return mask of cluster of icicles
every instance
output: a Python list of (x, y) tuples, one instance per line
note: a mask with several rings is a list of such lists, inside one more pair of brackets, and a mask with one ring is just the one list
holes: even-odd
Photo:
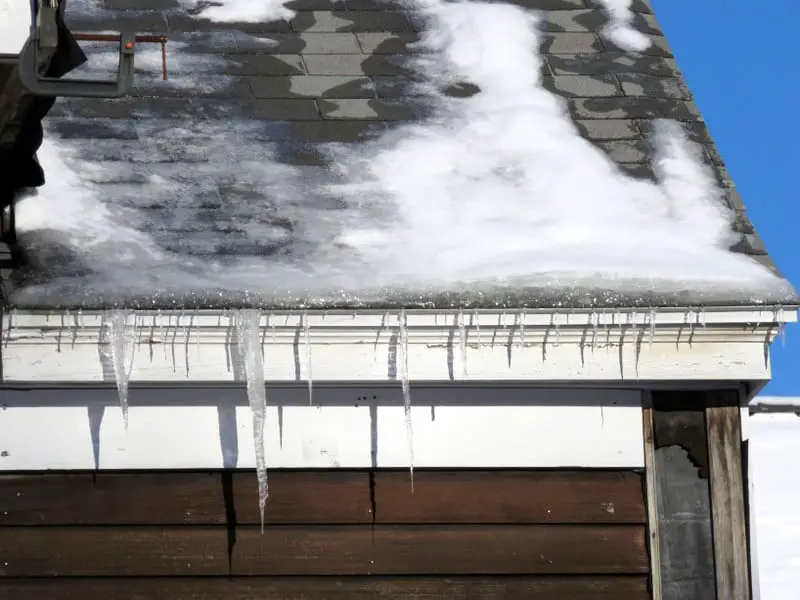
[[(267, 397), (265, 385), (265, 372), (261, 324), (262, 312), (256, 309), (244, 309), (233, 312), (238, 350), (244, 372), (248, 399), (253, 419), (253, 427), (261, 525), (263, 533), (265, 509), (269, 493), (264, 442)], [(131, 311), (113, 310), (107, 312), (105, 320), (108, 346), (125, 427), (128, 428), (128, 389), (136, 342), (136, 331), (135, 316)], [(408, 332), (405, 312), (401, 311), (398, 318), (400, 344), (398, 350), (398, 373), (401, 380), (407, 434), (412, 491), (414, 462), (409, 375), (408, 377)], [(302, 319), (309, 398), (309, 406), (313, 401), (313, 383), (311, 365), (310, 327), (306, 312)]]

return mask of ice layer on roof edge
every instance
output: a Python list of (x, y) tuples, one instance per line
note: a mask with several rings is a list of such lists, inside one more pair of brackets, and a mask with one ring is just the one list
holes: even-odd
[[(300, 169), (281, 163), (269, 141), (246, 136), (247, 126), (221, 121), (176, 124), (163, 135), (175, 134), (187, 148), (202, 148), (214, 162), (181, 166), (182, 172), (148, 174), (136, 194), (173, 210), (166, 223), (153, 223), (122, 185), (114, 198), (103, 196), (104, 161), (93, 159), (85, 143), (48, 139), (40, 153), (51, 182), (18, 202), (17, 228), (32, 254), (56, 240), (62, 250), (47, 278), (18, 288), (11, 300), (30, 305), (55, 294), (77, 304), (122, 302), (221, 305), (231, 302), (279, 304), (374, 303), (393, 297), (419, 301), (438, 296), (471, 296), (477, 303), (516, 296), (503, 290), (529, 290), (548, 299), (562, 292), (578, 297), (599, 289), (609, 298), (639, 297), (650, 303), (665, 297), (782, 301), (793, 297), (792, 287), (749, 258), (732, 253), (731, 212), (725, 207), (713, 177), (676, 123), (656, 122), (654, 166), (659, 183), (630, 178), (578, 133), (559, 97), (541, 88), (538, 13), (509, 4), (412, 0), (403, 2), (425, 20), (418, 52), (409, 62), (423, 78), (419, 88), (434, 108), (425, 120), (395, 126), (383, 134), (355, 145), (325, 145), (330, 169)], [(207, 198), (202, 194), (225, 180), (241, 182), (260, 195), (228, 208), (254, 251), (220, 255), (230, 236), (223, 230), (204, 229), (192, 221)], [(627, 1), (603, 0), (610, 19), (603, 32), (621, 46), (637, 51), (644, 43), (631, 27)], [(219, 21), (286, 17), (283, 3), (259, 4), (230, 0), (213, 9)], [(441, 94), (443, 87), (468, 80), (480, 92), (457, 100)], [(190, 189), (192, 180), (199, 180), (206, 189)]]

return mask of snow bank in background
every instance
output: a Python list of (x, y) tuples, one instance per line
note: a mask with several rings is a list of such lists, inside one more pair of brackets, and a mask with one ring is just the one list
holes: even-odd
[(291, 20), (296, 13), (283, 5), (289, 0), (226, 0), (209, 3), (205, 0), (178, 0), (185, 8), (194, 9), (201, 5), (206, 6), (195, 16), (218, 22), (254, 22), (284, 20)]
[(800, 397), (782, 396), (757, 396), (751, 403), (751, 405), (761, 405), (768, 406), (772, 405), (783, 406), (797, 406), (800, 411)]
[[(96, 274), (74, 287), (88, 294), (168, 292), (216, 295), (221, 290), (297, 299), (328, 294), (364, 296), (375, 290), (439, 292), (488, 285), (554, 289), (599, 288), (634, 294), (667, 294), (693, 290), (750, 297), (791, 294), (788, 284), (745, 256), (729, 252), (733, 214), (723, 205), (712, 175), (676, 123), (657, 122), (655, 163), (659, 184), (634, 179), (621, 171), (603, 152), (579, 136), (562, 99), (540, 86), (538, 15), (510, 4), (421, 0), (411, 3), (426, 20), (417, 64), (433, 114), (426, 121), (402, 125), (367, 143), (326, 147), (333, 163), (329, 170), (291, 167), (277, 162), (278, 145), (252, 133), (265, 124), (238, 124), (228, 121), (175, 124), (174, 132), (160, 131), (156, 143), (139, 141), (130, 154), (151, 155), (162, 146), (179, 145), (178, 155), (203, 154), (205, 162), (150, 165), (152, 178), (135, 190), (110, 193), (91, 183), (110, 163), (87, 161), (78, 154), (64, 162), (52, 146), (44, 145), (42, 162), (50, 182), (18, 206), (17, 225), (22, 240), (41, 228), (62, 231), (77, 254), (110, 243), (110, 250), (86, 260)], [(228, 205), (212, 219), (230, 219), (249, 246), (268, 250), (225, 252), (224, 262), (213, 257), (233, 239), (225, 224), (204, 225), (199, 215), (219, 188), (232, 185), (247, 189), (235, 206)], [(469, 82), (481, 90), (470, 98), (453, 99), (439, 91), (457, 82)], [(145, 199), (148, 204), (172, 208), (170, 213), (116, 206)], [(160, 249), (165, 246), (194, 249), (190, 255)], [(101, 144), (93, 141), (82, 146), (90, 157)], [(81, 142), (60, 140), (57, 148), (80, 147)], [(69, 228), (72, 219), (85, 226), (87, 207), (91, 222), (85, 227)], [(105, 202), (114, 209), (117, 221), (109, 222)], [(44, 295), (41, 287), (19, 292)], [(132, 123), (141, 132), (146, 119)]]
[(632, 52), (644, 52), (651, 44), (650, 39), (632, 26), (633, 15), (630, 9), (633, 0), (600, 0), (609, 16), (609, 23), (602, 29), (602, 34), (614, 44), (624, 50)]
[(750, 449), (754, 488), (755, 523), (760, 593), (762, 600), (794, 600), (800, 588), (800, 513), (797, 508), (800, 503), (800, 418), (791, 414), (756, 415), (750, 419)]
[(31, 26), (31, 7), (28, 0), (0, 0), (0, 54), (19, 54), (25, 42), (28, 38)]

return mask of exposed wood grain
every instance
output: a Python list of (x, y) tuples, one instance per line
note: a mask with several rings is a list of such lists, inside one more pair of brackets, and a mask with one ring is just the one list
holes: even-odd
[(400, 578), (350, 577), (346, 578), (304, 577), (207, 578), (157, 579), (93, 579), (5, 580), (0, 591), (0, 599), (51, 600), (259, 600), (268, 598), (274, 600), (440, 600), (517, 600), (528, 597), (544, 600), (648, 600), (647, 581), (645, 576), (554, 577), (509, 576), (505, 577), (460, 577), (432, 578), (410, 577)]
[(658, 513), (659, 486), (655, 471), (656, 465), (653, 414), (652, 406), (646, 406), (643, 410), (643, 427), (645, 471), (645, 484), (647, 504), (648, 530), (648, 548), (650, 559), (650, 577), (652, 596), (652, 600), (662, 600), (661, 587), (661, 560)]
[[(234, 513), (237, 524), (259, 524), (257, 483), (254, 472), (237, 472), (230, 475), (231, 486), (227, 490), (221, 472), (102, 473), (0, 475), (0, 525), (65, 525), (142, 524), (159, 525), (182, 524), (225, 524)], [(269, 474), (270, 495), (266, 516), (268, 524), (283, 523), (372, 523), (368, 472), (327, 471), (274, 471)]]
[(717, 600), (750, 600), (750, 593), (746, 514), (741, 449), (740, 408), (738, 404), (738, 393), (728, 394), (731, 402), (727, 405), (709, 406), (706, 410), (709, 458), (710, 484), (717, 592)]
[(8, 527), (0, 532), (3, 541), (0, 572), (6, 577), (81, 576), (276, 575), (415, 574), (635, 574), (648, 572), (644, 527), (633, 525), (599, 526), (502, 525), (444, 526), (409, 526), (273, 526), (262, 535), (258, 527), (238, 527), (229, 562), (228, 530), (222, 526), (134, 527)]
[(708, 460), (703, 392), (652, 392), (655, 457), (654, 473), (659, 491), (655, 508), (658, 522), (661, 590), (662, 600), (709, 600), (715, 597), (714, 562), (711, 519), (711, 506), (708, 481)]
[(524, 470), (460, 471), (420, 471), (415, 474), (415, 486), (412, 494), (407, 472), (377, 472), (375, 478), (376, 521), (380, 523), (642, 523), (646, 522), (641, 474), (631, 471), (546, 471)]

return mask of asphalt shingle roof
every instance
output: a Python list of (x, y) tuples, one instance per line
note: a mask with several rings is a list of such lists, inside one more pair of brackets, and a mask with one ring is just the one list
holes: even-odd
[[(350, 142), (425, 115), (425, 103), (415, 99), (409, 85), (414, 77), (401, 60), (417, 37), (417, 20), (397, 4), (375, 0), (297, 0), (286, 5), (297, 13), (293, 20), (256, 23), (221, 23), (202, 20), (173, 0), (102, 0), (102, 11), (87, 8), (85, 1), (71, 0), (66, 19), (72, 31), (105, 31), (133, 27), (137, 32), (164, 33), (170, 38), (169, 73), (176, 85), (162, 85), (155, 71), (138, 76), (133, 95), (119, 100), (61, 99), (48, 115), (49, 128), (63, 138), (91, 141), (83, 146), (92, 159), (134, 165), (113, 179), (118, 203), (147, 203), (135, 190), (147, 172), (135, 163), (168, 165), (173, 172), (207, 158), (207, 148), (214, 145), (214, 132), (208, 129), (208, 146), (185, 147), (174, 134), (162, 135), (178, 117), (195, 123), (195, 137), (202, 136), (204, 124), (241, 119), (261, 121), (261, 127), (243, 133), (277, 142), (280, 161), (298, 165), (321, 165), (327, 160), (318, 152), (319, 142)], [(737, 215), (735, 226), (741, 237), (735, 250), (756, 256), (762, 263), (774, 268), (744, 211), (742, 204), (647, 1), (634, 0), (634, 27), (653, 41), (642, 54), (627, 53), (598, 34), (608, 17), (594, 0), (516, 0), (512, 3), (545, 11), (545, 32), (542, 48), (544, 86), (566, 98), (570, 112), (581, 133), (634, 177), (653, 178), (647, 135), (654, 119), (669, 118), (683, 122), (692, 140), (698, 142)], [(261, 247), (237, 230), (237, 214), (221, 219), (216, 202), (252, 193), (244, 182), (218, 186), (220, 197), (183, 219), (179, 208), (155, 204), (148, 208), (171, 228), (207, 226), (219, 230), (215, 250), (219, 255), (281, 251), (276, 245)], [(180, 241), (168, 235), (161, 240), (170, 249), (189, 254), (209, 251), (205, 238), (187, 235)], [(454, 96), (474, 94), (467, 83), (448, 90)], [(278, 229), (292, 226), (274, 215), (261, 214)], [(204, 181), (185, 182), (191, 193), (202, 194)], [(180, 47), (180, 60), (175, 59), (174, 47)], [(270, 40), (272, 45), (260, 44), (258, 38)], [(181, 77), (195, 83), (181, 86)]]

